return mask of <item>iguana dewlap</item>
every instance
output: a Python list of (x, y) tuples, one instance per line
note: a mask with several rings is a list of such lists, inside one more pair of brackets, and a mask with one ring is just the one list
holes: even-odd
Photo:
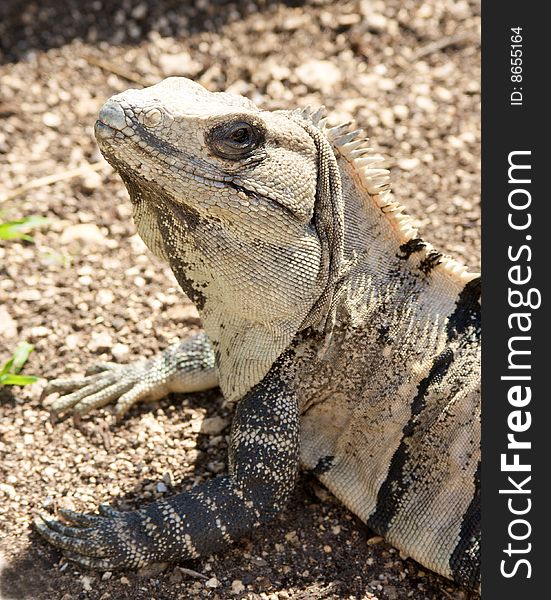
[(388, 189), (388, 173), (358, 132), (345, 127), (326, 129), (320, 111), (262, 111), (242, 96), (210, 92), (189, 79), (171, 78), (151, 87), (117, 94), (103, 106), (95, 131), (102, 153), (121, 176), (130, 194), (137, 230), (153, 253), (169, 263), (183, 289), (197, 306), (205, 331), (151, 360), (129, 365), (112, 365), (90, 378), (53, 381), (46, 392), (63, 391), (53, 408), (81, 413), (116, 400), (119, 414), (139, 400), (219, 386), (227, 400), (236, 402), (228, 461), (228, 473), (181, 494), (151, 504), (131, 513), (102, 508), (97, 516), (62, 511), (70, 526), (48, 519), (35, 522), (39, 532), (77, 563), (100, 569), (135, 568), (151, 562), (179, 560), (215, 552), (273, 516), (290, 498), (299, 466), (311, 470), (353, 512), (396, 547), (425, 566), (470, 588), (479, 587), (480, 519), (480, 279), (421, 240)]

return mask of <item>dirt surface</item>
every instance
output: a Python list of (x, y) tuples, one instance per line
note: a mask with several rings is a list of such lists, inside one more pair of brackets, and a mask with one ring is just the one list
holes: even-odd
[[(130, 361), (151, 355), (200, 325), (196, 311), (180, 292), (170, 272), (146, 250), (134, 233), (129, 200), (120, 180), (101, 159), (91, 131), (99, 106), (111, 94), (174, 74), (190, 76), (212, 90), (233, 89), (269, 109), (325, 104), (334, 123), (352, 118), (373, 138), (373, 145), (394, 159), (394, 189), (430, 241), (475, 269), (479, 266), (479, 0), (292, 2), (158, 1), (154, 2), (47, 0), (39, 2), (6, 2), (0, 24), (0, 197), (38, 178), (84, 168), (81, 175), (38, 186), (0, 204), (3, 220), (40, 213), (50, 220), (35, 236), (35, 242), (0, 242), (0, 362), (8, 358), (18, 341), (27, 340), (37, 347), (24, 371), (48, 378), (80, 372), (98, 360)], [(138, 573), (94, 573), (73, 566), (29, 530), (30, 516), (38, 510), (53, 512), (60, 506), (92, 511), (102, 501), (124, 509), (182, 490), (223, 470), (231, 416), (216, 393), (171, 397), (153, 405), (137, 407), (118, 425), (107, 407), (74, 425), (70, 419), (54, 424), (39, 397), (44, 382), (27, 387), (0, 390), (0, 593), (2, 599), (77, 599), (294, 598), (463, 599), (467, 595), (383, 543), (310, 477), (302, 476), (290, 506), (279, 519), (222, 554), (176, 566), (159, 565)]]

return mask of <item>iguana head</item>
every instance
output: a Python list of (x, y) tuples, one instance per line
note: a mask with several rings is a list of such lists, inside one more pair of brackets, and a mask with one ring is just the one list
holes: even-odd
[(128, 90), (109, 99), (101, 110), (95, 131), (102, 153), (120, 174), (130, 192), (138, 232), (152, 251), (168, 261), (183, 289), (197, 305), (217, 353), (221, 385), (227, 397), (238, 398), (262, 378), (278, 355), (287, 347), (298, 331), (308, 326), (323, 326), (338, 273), (342, 251), (342, 196), (336, 159), (327, 138), (309, 121), (296, 112), (259, 110), (247, 99), (227, 93), (212, 93), (186, 78), (171, 78), (143, 90)]

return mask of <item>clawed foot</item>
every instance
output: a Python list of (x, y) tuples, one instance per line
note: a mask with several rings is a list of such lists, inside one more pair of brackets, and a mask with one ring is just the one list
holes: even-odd
[(63, 551), (64, 556), (70, 560), (88, 568), (103, 570), (110, 570), (139, 567), (154, 561), (155, 557), (151, 552), (150, 538), (144, 528), (147, 522), (139, 511), (125, 512), (116, 511), (105, 505), (100, 505), (98, 515), (90, 515), (78, 513), (67, 509), (61, 509), (60, 513), (69, 525), (64, 524), (57, 520), (41, 515), (34, 520), (33, 524), (38, 533), (50, 543)]
[(132, 405), (139, 401), (155, 399), (164, 395), (165, 391), (159, 387), (158, 382), (152, 382), (148, 375), (147, 361), (142, 361), (132, 364), (102, 363), (87, 372), (87, 376), (53, 380), (47, 384), (42, 394), (42, 398), (54, 393), (62, 394), (51, 405), (51, 410), (56, 414), (60, 414), (70, 409), (78, 416), (84, 415), (95, 409), (103, 407), (111, 402), (116, 401), (115, 412), (120, 417), (130, 409)]

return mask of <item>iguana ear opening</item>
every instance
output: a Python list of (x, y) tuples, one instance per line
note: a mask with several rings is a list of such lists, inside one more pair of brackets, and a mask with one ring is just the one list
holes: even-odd
[(322, 289), (321, 294), (302, 324), (301, 329), (312, 327), (320, 331), (330, 332), (334, 321), (333, 300), (341, 274), (343, 259), (344, 235), (344, 203), (340, 172), (332, 146), (321, 130), (313, 123), (299, 117), (299, 123), (307, 132), (311, 136), (317, 150), (317, 182), (313, 221), (322, 249), (322, 256), (318, 280), (319, 284)]

